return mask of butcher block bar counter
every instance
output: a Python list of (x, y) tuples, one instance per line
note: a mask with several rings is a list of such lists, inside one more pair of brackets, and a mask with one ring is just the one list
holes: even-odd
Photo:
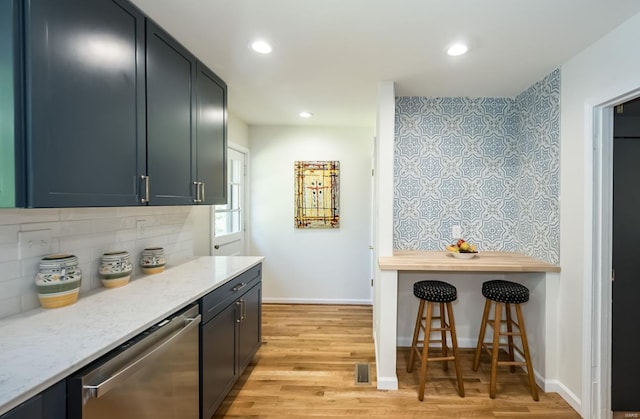
[(395, 251), (393, 256), (379, 258), (379, 266), (381, 270), (414, 271), (445, 271), (458, 272), (462, 271), (471, 272), (560, 272), (560, 266), (537, 260), (521, 254), (506, 252), (481, 252), (471, 259), (456, 259), (447, 251), (429, 251), (403, 250)]
[(415, 281), (427, 279), (440, 280), (451, 283), (458, 288), (458, 299), (453, 303), (458, 333), (458, 343), (460, 347), (475, 347), (484, 300), (481, 292), (482, 282), (492, 279), (505, 279), (520, 283), (530, 288), (530, 300), (523, 307), (530, 342), (536, 381), (544, 391), (558, 391), (545, 384), (553, 381), (558, 349), (557, 310), (558, 287), (560, 266), (532, 258), (523, 254), (508, 252), (480, 252), (472, 259), (459, 259), (447, 251), (395, 250), (392, 256), (379, 256), (374, 285), (374, 336), (376, 348), (377, 378), (378, 390), (394, 390), (398, 388), (396, 369), (397, 347), (410, 346), (410, 332), (413, 326), (418, 304), (412, 292), (412, 286)]

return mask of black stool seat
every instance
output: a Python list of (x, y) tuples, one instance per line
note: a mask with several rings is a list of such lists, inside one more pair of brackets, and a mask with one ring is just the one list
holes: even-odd
[(424, 300), (433, 302), (446, 303), (455, 301), (457, 297), (457, 289), (452, 285), (442, 281), (427, 280), (414, 283), (413, 291), (415, 296)]
[(510, 304), (519, 304), (527, 302), (529, 299), (529, 289), (523, 285), (513, 282), (502, 280), (493, 280), (482, 283), (482, 293), (484, 297), (494, 301)]

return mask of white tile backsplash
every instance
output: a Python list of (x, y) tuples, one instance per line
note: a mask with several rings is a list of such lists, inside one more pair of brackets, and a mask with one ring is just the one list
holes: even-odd
[(21, 260), (19, 256), (18, 235), (19, 231), (50, 230), (52, 237), (51, 253), (72, 253), (78, 257), (82, 275), (81, 295), (91, 290), (101, 286), (98, 270), (100, 257), (106, 251), (125, 250), (130, 253), (134, 269), (133, 275), (140, 275), (139, 259), (142, 248), (158, 246), (164, 247), (168, 266), (179, 264), (193, 256), (193, 232), (192, 207), (188, 206), (174, 207), (69, 208), (59, 209), (0, 209), (0, 318), (30, 310), (39, 306), (34, 281), (42, 255)]
[(19, 226), (15, 225), (9, 225), (5, 226), (0, 226), (0, 244), (14, 243), (17, 242), (18, 236)]
[(19, 256), (19, 252), (18, 243), (16, 239), (15, 243), (0, 244), (0, 262), (8, 262), (18, 260)]
[(21, 273), (20, 262), (16, 260), (7, 262), (0, 263), (0, 283), (21, 277)]

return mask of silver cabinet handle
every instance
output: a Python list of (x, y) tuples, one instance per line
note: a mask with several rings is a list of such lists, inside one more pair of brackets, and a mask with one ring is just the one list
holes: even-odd
[(194, 181), (193, 184), (195, 188), (195, 197), (193, 202), (195, 203), (199, 203), (201, 202), (200, 197), (200, 183), (196, 181)]
[(246, 316), (246, 301), (243, 299), (239, 299), (241, 300), (236, 301), (236, 306), (239, 306), (240, 312), (240, 318), (235, 320), (238, 324), (245, 320)]
[(149, 176), (143, 175), (141, 175), (140, 178), (141, 180), (144, 184), (144, 196), (140, 200), (141, 203), (148, 203), (150, 198), (150, 187), (149, 185), (150, 181)]
[(206, 198), (205, 197), (205, 184), (204, 182), (200, 182), (201, 190), (201, 201), (199, 202), (205, 202)]
[(102, 396), (112, 389), (122, 385), (123, 380), (145, 367), (153, 366), (153, 364), (157, 359), (157, 357), (167, 350), (171, 344), (183, 335), (200, 324), (202, 317), (198, 314), (195, 318), (185, 318), (185, 325), (139, 355), (115, 372), (111, 374), (104, 380), (97, 384), (87, 384), (83, 385), (83, 399), (94, 398), (98, 398)]
[(232, 288), (232, 292), (234, 292), (234, 293), (245, 287), (248, 284), (244, 282)]

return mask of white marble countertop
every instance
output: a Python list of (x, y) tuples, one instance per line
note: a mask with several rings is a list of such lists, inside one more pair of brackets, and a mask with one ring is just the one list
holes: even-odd
[(193, 302), (224, 283), (262, 261), (263, 257), (234, 256), (230, 257), (198, 257), (178, 266), (168, 268), (162, 273), (135, 277), (126, 286), (111, 289), (101, 288), (81, 296), (75, 304), (57, 309), (37, 309), (0, 320), (0, 414), (4, 413), (95, 360), (181, 308)]

